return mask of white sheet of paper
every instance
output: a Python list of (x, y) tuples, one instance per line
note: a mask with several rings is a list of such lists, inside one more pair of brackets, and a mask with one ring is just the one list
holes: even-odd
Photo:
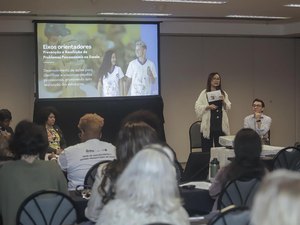
[(179, 186), (191, 185), (195, 185), (195, 188), (200, 189), (208, 190), (211, 185), (211, 184), (210, 182), (200, 181), (193, 181), (195, 182), (190, 182), (182, 184)]
[(212, 102), (215, 101), (223, 99), (221, 98), (222, 94), (220, 90), (216, 90), (216, 91), (207, 92), (208, 102)]

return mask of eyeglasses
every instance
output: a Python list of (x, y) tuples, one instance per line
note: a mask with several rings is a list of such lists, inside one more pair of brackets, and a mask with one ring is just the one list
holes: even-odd
[(254, 107), (262, 107), (262, 105), (256, 104), (251, 105)]

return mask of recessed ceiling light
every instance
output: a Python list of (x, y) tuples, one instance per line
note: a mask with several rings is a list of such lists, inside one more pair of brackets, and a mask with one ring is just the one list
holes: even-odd
[(126, 13), (109, 12), (104, 12), (102, 13), (97, 13), (97, 15), (114, 16), (170, 16), (173, 14), (161, 13), (128, 13), (124, 12)]
[(31, 13), (31, 11), (27, 11), (23, 10), (25, 11), (0, 11), (0, 14), (27, 14)]
[(226, 1), (213, 1), (197, 0), (143, 0), (141, 1), (152, 2), (160, 2), (177, 3), (186, 3), (203, 4), (224, 4), (228, 2)]
[(283, 6), (290, 7), (300, 7), (300, 4), (287, 4)]
[(229, 15), (225, 17), (234, 18), (238, 18), (253, 19), (290, 19), (290, 17), (286, 17), (272, 16), (263, 16), (247, 15)]

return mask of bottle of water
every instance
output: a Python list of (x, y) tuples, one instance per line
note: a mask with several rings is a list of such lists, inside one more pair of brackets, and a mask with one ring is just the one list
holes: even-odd
[(220, 167), (219, 162), (217, 158), (213, 158), (213, 159), (210, 163), (210, 178), (214, 178), (218, 171)]

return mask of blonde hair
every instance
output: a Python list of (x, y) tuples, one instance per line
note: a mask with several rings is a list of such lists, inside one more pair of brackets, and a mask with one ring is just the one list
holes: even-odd
[(264, 179), (258, 192), (255, 197), (254, 204), (252, 209), (252, 213), (251, 217), (253, 224), (258, 225), (299, 225), (300, 221), (300, 212), (299, 214), (300, 206), (300, 173), (292, 171), (281, 169), (282, 170), (277, 170), (271, 173)]
[(78, 126), (79, 128), (86, 132), (86, 131), (95, 132), (101, 132), (104, 125), (104, 118), (95, 113), (88, 113), (81, 117)]
[(139, 46), (145, 48), (143, 49), (147, 49), (147, 45), (144, 43), (146, 42), (144, 42), (140, 40), (136, 42), (136, 46)]

